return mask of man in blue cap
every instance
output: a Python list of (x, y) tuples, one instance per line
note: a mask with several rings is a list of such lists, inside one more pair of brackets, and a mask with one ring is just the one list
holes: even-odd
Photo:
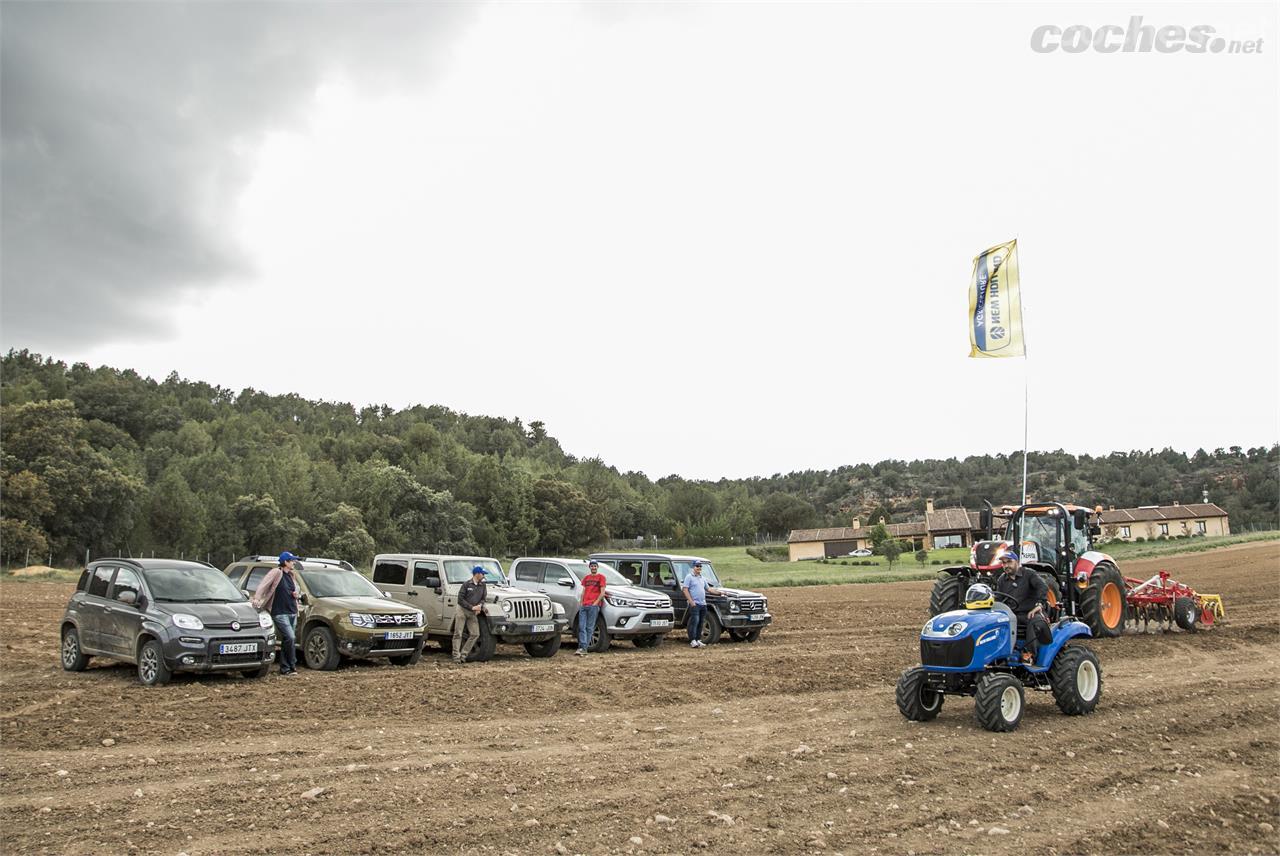
[(268, 572), (251, 599), (257, 609), (265, 609), (271, 614), (280, 642), (280, 674), (284, 676), (296, 676), (296, 623), (298, 615), (299, 588), (293, 575), (294, 565), (300, 559), (288, 550), (279, 555), (277, 567)]
[[(465, 663), (480, 634), (479, 616), (482, 612), (487, 593), (484, 567), (474, 566), (471, 578), (464, 582), (459, 591), (455, 618), (452, 650), (454, 662), (460, 664)], [(468, 636), (463, 642), (464, 631)]]
[(1002, 571), (994, 586), (995, 590), (1009, 596), (1013, 601), (1006, 601), (1017, 617), (1020, 627), (1024, 628), (1024, 647), (1021, 660), (1026, 663), (1034, 663), (1040, 644), (1049, 642), (1052, 638), (1047, 621), (1047, 585), (1038, 574), (1027, 570), (1021, 566), (1018, 554), (1012, 550), (1006, 550), (1001, 556)]

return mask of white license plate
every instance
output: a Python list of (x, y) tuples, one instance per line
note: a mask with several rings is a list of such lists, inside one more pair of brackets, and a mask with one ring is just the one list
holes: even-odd
[(400, 631), (387, 631), (385, 634), (385, 639), (390, 640), (397, 640), (412, 639), (413, 635), (412, 631), (398, 630)]
[(755, 621), (760, 621), (764, 620), (764, 615), (750, 615), (748, 620)]
[(219, 645), (219, 654), (233, 654), (256, 653), (258, 649), (257, 643), (228, 643)]
[(667, 620), (652, 620), (650, 623), (651, 627), (667, 627), (671, 626), (671, 621)]
[(538, 624), (531, 627), (531, 632), (535, 633), (552, 632), (555, 628), (555, 624)]

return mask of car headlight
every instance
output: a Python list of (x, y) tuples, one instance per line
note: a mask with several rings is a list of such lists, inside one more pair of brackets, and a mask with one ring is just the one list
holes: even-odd
[(204, 629), (203, 622), (197, 616), (179, 613), (172, 616), (173, 624), (181, 629), (196, 630), (200, 630)]
[(415, 622), (417, 626), (423, 626), (425, 623), (425, 617), (423, 611), (417, 611), (415, 614)]
[(503, 600), (501, 604), (502, 610), (506, 613), (511, 613), (513, 609), (512, 601), (508, 600)]
[(729, 603), (729, 611), (732, 613), (736, 613), (740, 612), (740, 606), (739, 602), (735, 600), (731, 600)]
[(637, 602), (627, 598), (611, 596), (606, 594), (605, 600), (610, 605), (622, 608), (634, 608), (638, 606)]
[(271, 628), (274, 626), (274, 622), (271, 616), (265, 612), (258, 612), (260, 627), (264, 629)]
[(375, 622), (371, 614), (353, 612), (348, 614), (348, 619), (352, 625), (356, 627), (371, 628), (375, 627)]

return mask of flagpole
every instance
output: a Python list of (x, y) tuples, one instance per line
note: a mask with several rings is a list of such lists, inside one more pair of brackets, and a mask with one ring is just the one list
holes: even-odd
[[(1027, 487), (1029, 420), (1029, 358), (1026, 345), (1025, 303), (1019, 287), (1019, 311), (1022, 330), (1023, 355), (1024, 363), (1024, 448), (1022, 482), (1022, 506), (1027, 504)], [(1014, 239), (1015, 245), (1017, 240), (1016, 235)], [(1020, 273), (1020, 259), (1019, 261), (1019, 275)]]
[(1028, 450), (1029, 396), (1028, 390), (1029, 386), (1029, 368), (1025, 354), (1024, 356), (1024, 453), (1022, 479), (1022, 500), (1021, 504), (1025, 506), (1027, 501), (1027, 460)]

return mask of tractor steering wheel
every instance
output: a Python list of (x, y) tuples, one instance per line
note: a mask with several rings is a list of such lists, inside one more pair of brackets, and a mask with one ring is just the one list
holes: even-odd
[(1009, 594), (992, 589), (993, 596), (1011, 607), (1018, 605), (1018, 600), (1016, 598)]

